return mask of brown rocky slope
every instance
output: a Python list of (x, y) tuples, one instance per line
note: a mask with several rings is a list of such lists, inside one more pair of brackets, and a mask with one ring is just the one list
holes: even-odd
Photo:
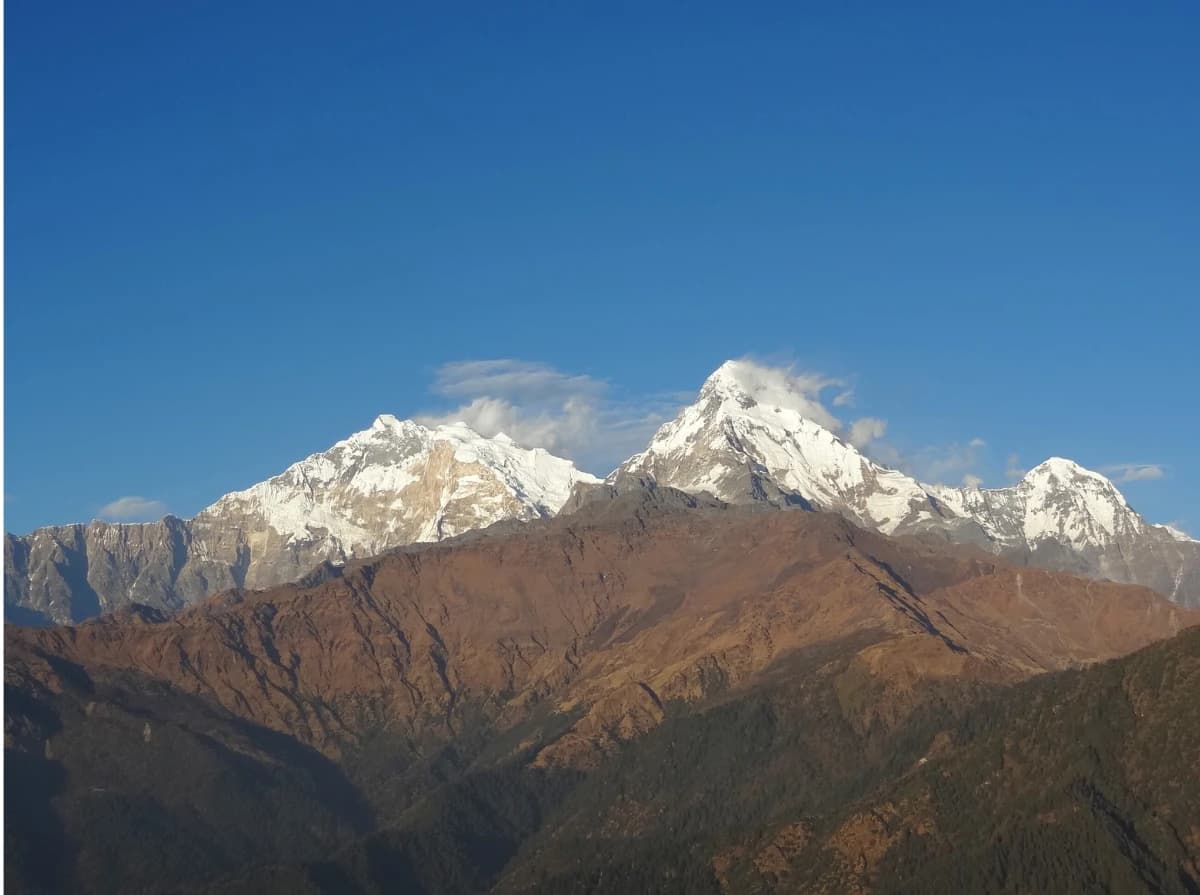
[[(206, 781), (213, 775), (274, 781), (253, 810), (270, 817), (276, 804), (327, 806), (310, 844), (264, 847), (256, 860), (306, 861), (365, 824), (355, 793), (371, 804), (374, 825), (410, 829), (430, 804), (455, 804), (442, 790), (465, 772), (512, 762), (549, 780), (571, 780), (611, 764), (624, 742), (640, 741), (662, 726), (677, 706), (738, 705), (744, 694), (783, 681), (827, 683), (839, 720), (867, 740), (900, 727), (942, 687), (995, 686), (1120, 655), (1174, 634), (1200, 617), (1142, 588), (1089, 581), (866, 532), (830, 514), (756, 512), (641, 492), (516, 530), (480, 534), (317, 571), (301, 584), (221, 595), (171, 616), (140, 608), (73, 627), (6, 630), (7, 754), (61, 781), (29, 796), (52, 801), (69, 838), (90, 842), (98, 825), (125, 830), (131, 788), (179, 827), (196, 798), (224, 802)], [(482, 864), (478, 849), (402, 837), (405, 849), (456, 855), (429, 891), (473, 891), (490, 883), (517, 841), (540, 823), (541, 810), (524, 797), (497, 801), (493, 815), (509, 817), (519, 803), (528, 814)], [(196, 834), (210, 851), (171, 860), (160, 878), (193, 881), (255, 865), (240, 827), (234, 848), (209, 825)], [(80, 891), (119, 891), (95, 883), (92, 861), (120, 883), (123, 871), (105, 864), (108, 846), (83, 855), (69, 885)], [(186, 749), (207, 772), (179, 783), (170, 770), (174, 751)], [(157, 769), (143, 780), (123, 764), (134, 749), (158, 755)], [(59, 855), (54, 824), (47, 820), (28, 853)], [(451, 883), (471, 861), (484, 868), (469, 880)], [(337, 884), (314, 891), (358, 891)]]
[(347, 566), (324, 581), (223, 595), (169, 617), (137, 610), (73, 627), (7, 630), (10, 663), (38, 664), (38, 655), (51, 655), (88, 668), (128, 669), (210, 699), (234, 713), (335, 754), (370, 724), (397, 725), (408, 733), (452, 737), (462, 707), (478, 707), (503, 727), (545, 702), (561, 710), (612, 712), (629, 702), (654, 715), (645, 701), (694, 700), (736, 685), (794, 649), (867, 631), (881, 640), (860, 657), (871, 673), (904, 688), (915, 677), (952, 675), (1004, 680), (1121, 655), (1178, 631), (1197, 616), (1142, 589), (969, 558), (859, 530), (836, 516), (821, 514), (759, 514), (733, 510), (659, 511), (643, 508), (564, 517), (507, 535), (397, 552)]

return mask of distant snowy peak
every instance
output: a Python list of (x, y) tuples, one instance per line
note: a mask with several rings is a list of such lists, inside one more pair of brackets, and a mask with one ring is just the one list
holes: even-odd
[[(691, 491), (707, 491), (726, 501), (764, 501), (778, 505), (805, 504), (839, 512), (862, 524), (892, 535), (939, 528), (953, 539), (971, 541), (1000, 550), (1034, 550), (1047, 541), (1072, 549), (1116, 549), (1139, 538), (1167, 536), (1167, 528), (1147, 525), (1108, 478), (1064, 458), (1052, 457), (1028, 472), (1018, 484), (999, 489), (922, 484), (904, 473), (879, 466), (837, 435), (840, 426), (797, 380), (781, 372), (745, 362), (731, 361), (722, 364), (703, 384), (695, 401), (658, 430), (646, 450), (631, 458), (610, 476), (610, 482), (627, 477), (650, 477), (663, 484)], [(1174, 532), (1169, 535), (1177, 541), (1190, 539)]]
[(204, 518), (231, 519), (269, 539), (272, 532), (286, 545), (327, 541), (329, 558), (368, 554), (404, 543), (438, 540), (505, 519), (530, 519), (553, 515), (565, 502), (576, 482), (600, 481), (576, 469), (571, 461), (553, 456), (542, 449), (524, 449), (502, 434), (488, 439), (461, 423), (428, 428), (412, 421), (381, 414), (370, 427), (292, 465), (278, 475), (245, 490), (228, 494), (199, 515)]
[(775, 504), (804, 503), (844, 513), (862, 523), (892, 534), (903, 525), (916, 525), (936, 517), (936, 506), (915, 479), (877, 465), (812, 417), (824, 412), (787, 377), (750, 364), (729, 361), (722, 365), (704, 382), (697, 399), (657, 431), (646, 450), (629, 459), (609, 477), (613, 482), (628, 477), (650, 477), (659, 483), (690, 491), (707, 491), (728, 502), (763, 500)]
[(1117, 580), (1144, 584), (1185, 605), (1200, 603), (1200, 543), (1170, 527), (1147, 524), (1107, 477), (1058, 456), (1041, 463), (1011, 487), (995, 489), (922, 484), (902, 472), (877, 465), (837, 435), (842, 425), (812, 396), (822, 384), (746, 362), (726, 362), (705, 381), (695, 401), (657, 431), (646, 450), (628, 460), (608, 478), (611, 483), (648, 478), (686, 491), (707, 491), (728, 502), (764, 502), (777, 506), (799, 505), (837, 512), (859, 524), (892, 535), (932, 534), (1025, 562)]
[(1110, 543), (1124, 536), (1137, 535), (1146, 525), (1110, 480), (1069, 460), (1055, 457), (1051, 458), (1028, 472), (1016, 487), (1023, 494), (1025, 505), (1024, 534), (1030, 544), (1047, 536), (1077, 546)]
[(925, 487), (951, 514), (967, 518), (978, 524), (990, 540), (1002, 546), (1036, 548), (1039, 542), (1049, 540), (1077, 549), (1107, 547), (1145, 534), (1148, 526), (1109, 479), (1070, 460), (1052, 457), (1031, 470), (1015, 485), (998, 489), (931, 485)]
[[(976, 523), (985, 537), (981, 544), (997, 553), (1037, 564), (1119, 581), (1145, 584), (1172, 600), (1187, 605), (1200, 605), (1200, 542), (1169, 526), (1149, 524), (1131, 507), (1114, 484), (1102, 475), (1063, 458), (1052, 458), (1034, 468), (1012, 487), (995, 489), (930, 487), (932, 495), (952, 513)], [(952, 540), (969, 539), (970, 529), (959, 528), (950, 532)]]

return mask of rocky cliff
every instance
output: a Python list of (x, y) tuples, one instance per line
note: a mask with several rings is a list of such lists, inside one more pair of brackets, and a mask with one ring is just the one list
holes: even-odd
[(5, 598), (11, 620), (70, 622), (135, 603), (171, 610), (232, 587), (263, 587), (295, 580), (322, 563), (341, 563), (409, 543), (437, 541), (501, 521), (545, 518), (560, 509), (576, 483), (597, 481), (565, 461), (539, 449), (525, 450), (502, 435), (486, 439), (462, 424), (431, 428), (381, 415), (372, 426), (246, 490), (228, 494), (190, 520), (168, 517), (157, 523), (121, 524), (103, 522), (43, 528), (23, 537), (5, 535)]

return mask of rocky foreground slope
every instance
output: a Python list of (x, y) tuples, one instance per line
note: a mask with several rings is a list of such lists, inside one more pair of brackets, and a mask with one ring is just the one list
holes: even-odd
[[(648, 488), (510, 532), (410, 548), (333, 570), (307, 584), (229, 593), (169, 616), (141, 608), (73, 627), (6, 630), (6, 760), (22, 769), (21, 803), (7, 806), (11, 883), (57, 891), (177, 890), (188, 885), (212, 891), (552, 891), (701, 891), (750, 890), (738, 881), (752, 855), (744, 839), (769, 821), (742, 819), (735, 831), (687, 825), (713, 822), (717, 807), (750, 801), (831, 819), (906, 763), (955, 751), (954, 724), (977, 700), (1034, 675), (1114, 657), (1173, 634), (1200, 618), (1145, 589), (1091, 581), (862, 530), (833, 514), (753, 512)], [(651, 835), (674, 837), (628, 879), (616, 860)], [(683, 775), (677, 791), (657, 769), (699, 750), (715, 775)], [(555, 829), (570, 843), (583, 832), (569, 819), (600, 810), (585, 839), (613, 847), (559, 849)], [(632, 772), (628, 785), (594, 787)]]

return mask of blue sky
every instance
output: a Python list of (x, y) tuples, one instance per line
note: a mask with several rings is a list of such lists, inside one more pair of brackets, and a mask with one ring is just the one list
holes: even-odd
[[(711, 4), (393, 4), (37, 3), (6, 4), (5, 529), (88, 519), (117, 498), (134, 496), (183, 516), (369, 424), (377, 413), (437, 413), (487, 397), (552, 435), (564, 401), (579, 400), (603, 424), (570, 450), (599, 466), (724, 359), (749, 355), (851, 384), (855, 399), (841, 417), (886, 419), (885, 448), (923, 475), (1006, 484), (1006, 470), (1063, 454), (1091, 467), (1154, 465), (1121, 488), (1150, 518), (1198, 529), (1200, 201), (1200, 8), (1194, 3), (910, 4)], [(466, 362), (492, 359), (531, 376), (463, 383)]]

